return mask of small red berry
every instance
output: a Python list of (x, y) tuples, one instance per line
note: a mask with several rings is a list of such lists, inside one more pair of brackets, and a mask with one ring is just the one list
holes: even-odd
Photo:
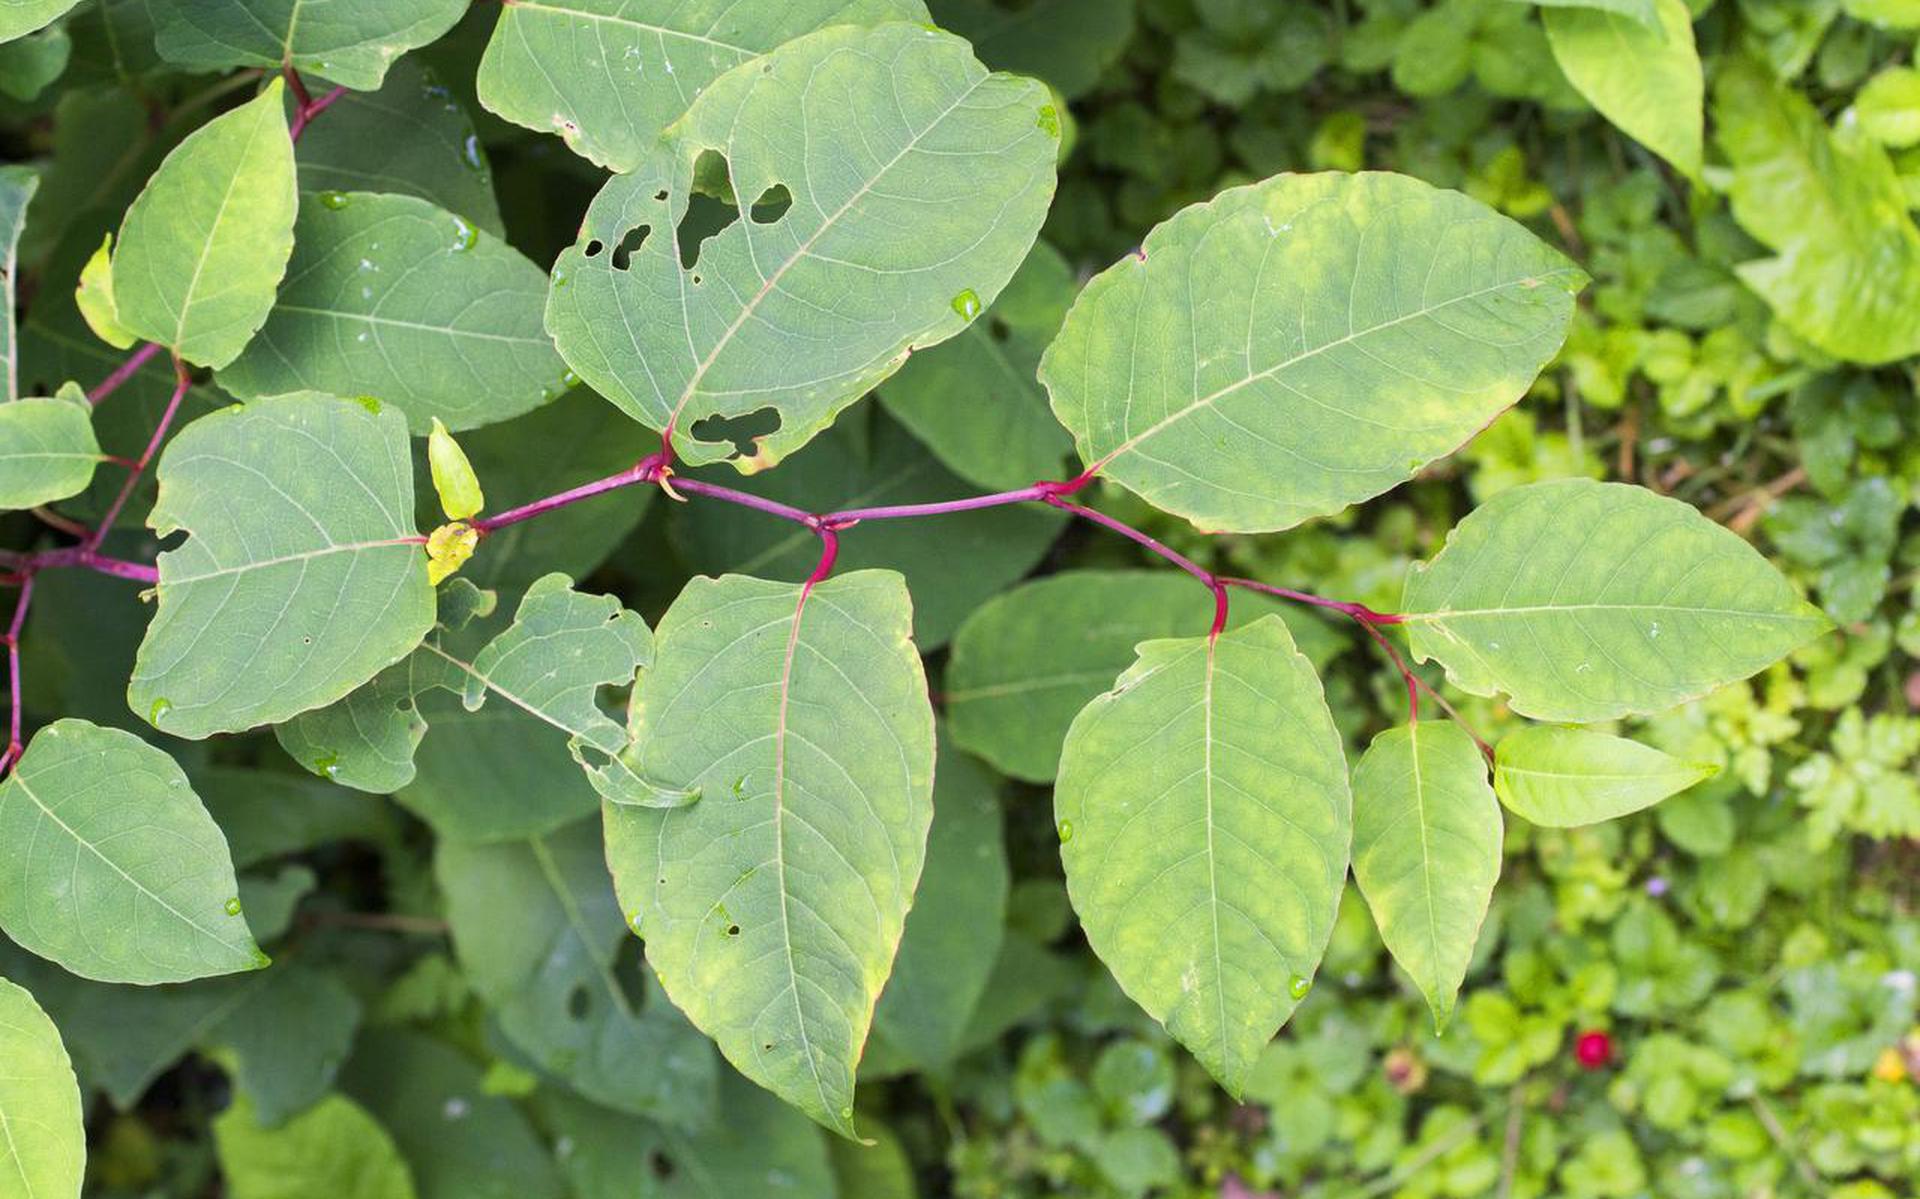
[(1590, 1030), (1579, 1035), (1575, 1044), (1575, 1058), (1582, 1068), (1591, 1071), (1602, 1069), (1611, 1063), (1613, 1056), (1613, 1040), (1607, 1032), (1599, 1030)]

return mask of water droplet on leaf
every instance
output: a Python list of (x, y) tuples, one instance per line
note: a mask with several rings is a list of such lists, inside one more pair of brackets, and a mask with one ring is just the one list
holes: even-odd
[(982, 306), (978, 295), (971, 289), (965, 289), (955, 296), (951, 302), (951, 307), (965, 319), (970, 321), (977, 317), (982, 310)]
[(321, 204), (325, 207), (332, 210), (338, 210), (346, 208), (350, 202), (349, 197), (343, 192), (331, 190), (319, 192), (318, 197)]
[(163, 717), (170, 713), (173, 706), (170, 700), (163, 697), (154, 699), (149, 712), (149, 722), (157, 726)]
[(453, 251), (460, 252), (471, 250), (477, 242), (477, 229), (461, 218), (454, 217), (454, 232)]
[(242, 914), (242, 905), (240, 900), (236, 897), (228, 899), (223, 908), (230, 917), (236, 917)]
[(1062, 844), (1066, 843), (1071, 840), (1073, 833), (1072, 821), (1064, 820), (1058, 824), (1058, 837)]
[(1310, 980), (1304, 976), (1295, 973), (1289, 981), (1289, 995), (1296, 1000), (1302, 999), (1311, 991), (1312, 984)]
[(337, 754), (329, 753), (315, 760), (313, 767), (314, 772), (328, 778), (336, 777), (339, 770), (339, 759)]
[(464, 141), (462, 151), (462, 159), (470, 169), (478, 171), (484, 168), (484, 163), (477, 134), (469, 134)]
[(1059, 139), (1061, 129), (1058, 109), (1050, 104), (1041, 107), (1038, 112), (1037, 126), (1053, 138)]
[(381, 403), (377, 398), (370, 395), (355, 396), (355, 401), (374, 415), (378, 415), (381, 411)]

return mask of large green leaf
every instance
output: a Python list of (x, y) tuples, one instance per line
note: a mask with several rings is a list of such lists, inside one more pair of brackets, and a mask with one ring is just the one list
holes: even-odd
[(1436, 558), (1408, 575), (1404, 605), (1414, 655), (1441, 661), (1453, 683), (1476, 695), (1506, 691), (1516, 712), (1541, 720), (1589, 722), (1663, 710), (1761, 670), (1831, 627), (1818, 609), (1799, 598), (1789, 582), (1748, 544), (1683, 502), (1628, 485), (1569, 479), (1522, 486), (1503, 492), (1459, 523)]
[(878, 393), (886, 408), (958, 476), (986, 489), (1011, 489), (1059, 476), (1072, 442), (1051, 415), (1035, 375), (1044, 349), (1054, 338), (1078, 288), (1072, 268), (1058, 252), (1044, 243), (1038, 243), (992, 307), (951, 341), (914, 355)]
[[(869, 521), (840, 535), (841, 568), (884, 567), (902, 572), (914, 601), (914, 640), (925, 651), (943, 645), (970, 611), (1038, 566), (1066, 524), (1063, 515), (1035, 505), (994, 507), (924, 519)], [(741, 489), (811, 511), (950, 500), (970, 490), (896, 423), (868, 407), (850, 413), (776, 470), (748, 479)], [(736, 573), (802, 579), (818, 561), (818, 539), (806, 528), (730, 504), (698, 503), (676, 511), (669, 531), (689, 568), (703, 574)]]
[(830, 1128), (851, 1136), (854, 1071), (919, 878), (932, 809), (933, 723), (919, 657), (909, 638), (910, 603), (900, 575), (860, 570), (808, 588), (741, 577), (694, 578), (659, 623), (655, 663), (642, 673), (635, 700), (641, 774), (659, 786), (700, 792), (692, 806), (667, 811), (607, 806), (608, 857), (621, 899), (668, 994), (743, 1073)]
[[(197, 986), (223, 988), (222, 1001), (215, 1010), (217, 1024), (193, 1027), (197, 1042), (228, 1054), (238, 1088), (247, 1095), (261, 1124), (278, 1125), (310, 1107), (325, 1095), (350, 1051), (361, 1019), (361, 1004), (338, 974), (296, 957), (254, 977)], [(288, 1036), (288, 1029), (299, 1029), (299, 1036)], [(258, 914), (250, 916), (259, 928)]]
[(124, 217), (112, 262), (112, 286), (121, 326), (136, 335), (169, 347), (178, 356), (201, 366), (223, 367), (237, 356), (267, 317), (294, 244), (296, 173), (280, 82), (275, 78), (257, 98), (210, 121), (181, 142), (161, 164)]
[(171, 734), (194, 738), (276, 722), (339, 699), (414, 648), (433, 624), (434, 597), (413, 526), (412, 467), (401, 415), (327, 397), (291, 395), (234, 407), (197, 420), (175, 437), (159, 463), (160, 494), (148, 521), (163, 537), (184, 528), (188, 540), (159, 557), (158, 610), (140, 650), (127, 695), (133, 710)]
[(1278, 618), (1268, 617), (1218, 636), (1142, 643), (1135, 664), (1076, 718), (1067, 738), (1054, 798), (1068, 887), (1088, 940), (1124, 990), (1186, 1046), (1229, 1092), (1239, 1094), (1262, 1049), (1304, 996), (1327, 944), (1347, 871), (1352, 815), (1346, 762), (1317, 677)]
[(247, 66), (274, 69), (287, 65), (358, 90), (379, 88), (392, 61), (406, 51), (433, 42), (453, 27), (467, 9), (466, 0), (177, 0), (149, 0), (157, 26), (156, 47), (167, 61), (188, 69), (213, 70)]
[(1698, 178), (1702, 168), (1704, 79), (1687, 0), (1654, 0), (1658, 19), (1650, 25), (1639, 15), (1592, 7), (1552, 7), (1542, 15), (1554, 57), (1569, 80), (1607, 119), (1690, 176)]
[(228, 1196), (234, 1199), (306, 1199), (321, 1196), (351, 1196), (355, 1199), (414, 1199), (415, 1192), (407, 1166), (387, 1132), (360, 1106), (335, 1093), (282, 1127), (271, 1127), (261, 1123), (244, 1091), (212, 1123), (213, 1138)]
[[(916, 25), (897, 23), (870, 29), (840, 27), (800, 38), (717, 79), (631, 174), (610, 181), (589, 210), (579, 242), (558, 259), (546, 319), (564, 357), (595, 389), (650, 428), (675, 430), (675, 447), (691, 465), (733, 456), (734, 442), (707, 431), (705, 420), (771, 411), (779, 420), (738, 463), (745, 471), (771, 466), (827, 426), (838, 412), (898, 368), (910, 352), (951, 338), (993, 301), (1031, 247), (1053, 190), (1057, 120), (1046, 119), (1047, 93), (1037, 82), (986, 73), (962, 40)], [(731, 224), (697, 242), (689, 211), (696, 188), (709, 191), (729, 187)]]
[(713, 1116), (717, 1070), (712, 1048), (651, 986), (618, 977), (616, 957), (629, 932), (609, 881), (597, 822), (589, 821), (543, 837), (488, 846), (442, 841), (436, 854), (435, 873), (447, 898), (448, 919), (463, 970), (510, 1041), (583, 1095), (607, 1106), (696, 1129)]
[(1628, 17), (1649, 27), (1657, 26), (1660, 18), (1658, 10), (1659, 0), (1516, 0), (1522, 3), (1529, 3), (1542, 8), (1565, 10), (1587, 10), (1611, 13)]
[(1179, 213), (1150, 232), (1141, 251), (1096, 277), (1082, 292), (1039, 368), (1057, 416), (1074, 433), (1082, 459), (1156, 506), (1208, 530), (1277, 531), (1379, 494), (1460, 445), (1522, 395), (1562, 342), (1584, 273), (1525, 229), (1473, 200), (1402, 175), (1284, 175), (1228, 191)]
[(242, 398), (311, 389), (346, 396), (370, 395), (402, 409), (414, 434), (425, 434), (436, 417), (457, 430), (505, 420), (554, 398), (567, 388), (566, 369), (541, 325), (546, 276), (521, 254), (467, 221), (416, 197), (362, 193), (329, 193), (304, 200), (296, 230), (296, 251), (269, 320), (242, 356), (219, 374), (220, 384)]
[(1041, 77), (1070, 100), (1093, 89), (1103, 71), (1120, 57), (1134, 31), (1134, 0), (1038, 0), (1012, 8), (985, 0), (930, 0), (938, 24), (970, 40), (983, 62), (996, 69)]
[(65, 718), (40, 730), (0, 791), (0, 925), (21, 946), (87, 979), (144, 984), (175, 982), (256, 969), (267, 964), (241, 916), (234, 873), (224, 839), (173, 759), (131, 734)]
[(39, 186), (40, 178), (37, 172), (25, 165), (0, 166), (0, 306), (0, 363), (4, 363), (4, 392), (0, 394), (0, 401), (11, 401), (19, 397), (19, 356), (15, 322), (17, 299), (16, 277), (19, 241), (23, 230), (28, 206)]
[(0, 0), (0, 42), (9, 41), (33, 32), (47, 25), (75, 6), (78, 0)]
[(951, 1065), (988, 983), (1001, 948), (1010, 880), (995, 776), (941, 738), (936, 773), (933, 820), (927, 844), (925, 865), (895, 964), (874, 1015), (876, 1034), (921, 1070), (942, 1071)]
[(0, 1076), (0, 1128), (7, 1132), (0, 1145), (0, 1190), (13, 1199), (78, 1199), (85, 1168), (86, 1152), (81, 1096), (69, 1057), (56, 1027), (26, 990), (0, 977), (0, 1060), (7, 1064)]
[(1920, 232), (1910, 214), (1903, 187), (1885, 152), (1852, 122), (1830, 131), (1815, 106), (1752, 63), (1736, 57), (1719, 69), (1714, 92), (1716, 135), (1733, 168), (1730, 197), (1733, 214), (1746, 231), (1775, 251), (1777, 256), (1744, 263), (1737, 272), (1791, 330), (1832, 355), (1873, 365), (1920, 353), (1920, 306), (1911, 301), (1920, 291)]
[(27, 398), (0, 404), (0, 510), (27, 509), (85, 491), (102, 456), (92, 425), (92, 410), (84, 395), (73, 389), (54, 397)]
[[(1055, 779), (1062, 743), (1077, 713), (1134, 660), (1134, 648), (1143, 641), (1205, 633), (1213, 612), (1211, 597), (1188, 576), (1173, 571), (1071, 571), (1023, 584), (994, 597), (973, 612), (954, 639), (942, 697), (954, 741), (1014, 777), (1045, 784)], [(1311, 663), (1323, 664), (1346, 642), (1322, 623), (1295, 610), (1286, 614), (1291, 632)], [(1233, 597), (1231, 614), (1234, 628), (1264, 614), (1282, 612), (1281, 605), (1255, 593)]]
[(328, 107), (324, 118), (308, 125), (295, 149), (301, 194), (363, 191), (416, 196), (464, 218), (495, 237), (505, 236), (490, 166), (471, 117), (430, 69), (409, 57), (397, 63), (378, 92), (350, 92)]
[(1487, 763), (1470, 736), (1449, 721), (1428, 721), (1379, 733), (1353, 768), (1353, 873), (1387, 948), (1429, 1001), (1437, 1027), (1444, 1028), (1451, 1015), (1501, 870), (1502, 825), (1499, 805), (1487, 779)]
[(832, 25), (871, 25), (888, 21), (927, 21), (923, 0), (686, 0), (668, 5), (641, 0), (518, 0), (505, 6), (480, 64), (476, 83), (481, 104), (508, 120), (537, 131), (558, 133), (573, 151), (614, 172), (633, 171), (668, 126), (721, 74), (796, 37)]
[(1682, 761), (1652, 747), (1595, 731), (1567, 727), (1531, 726), (1504, 737), (1496, 748), (1494, 786), (1505, 806), (1535, 824), (1552, 827), (1572, 827), (1600, 822), (1644, 809), (1717, 773), (1715, 765)]

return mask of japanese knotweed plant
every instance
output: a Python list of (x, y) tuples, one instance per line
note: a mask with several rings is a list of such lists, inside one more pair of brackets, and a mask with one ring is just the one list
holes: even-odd
[[(1067, 121), (1044, 84), (988, 70), (912, 0), (729, 3), (688, 31), (640, 25), (609, 4), (507, 5), (477, 75), (481, 102), (615, 170), (548, 275), (499, 238), (497, 213), (456, 215), (431, 195), (338, 188), (298, 139), (466, 7), (427, 0), (359, 7), (343, 26), (298, 25), (283, 5), (169, 0), (158, 23), (161, 49), (198, 68), (278, 67), (254, 97), (205, 122), (165, 158), (82, 276), (77, 301), (98, 337), (137, 350), (105, 380), (22, 398), (8, 302), (0, 496), (71, 542), (4, 555), (13, 711), (0, 796), (0, 928), (21, 947), (90, 980), (158, 985), (268, 967), (240, 904), (226, 840), (179, 766), (148, 739), (67, 717), (24, 737), (19, 638), (42, 573), (87, 568), (148, 586), (154, 610), (126, 690), (133, 714), (174, 739), (270, 728), (295, 761), (343, 786), (384, 795), (409, 785), (428, 726), (493, 715), (531, 721), (565, 744), (603, 804), (604, 837), (580, 827), (518, 849), (451, 837), (437, 863), (462, 959), (509, 1041), (584, 1096), (669, 1121), (714, 1102), (710, 1039), (740, 1072), (832, 1130), (854, 1137), (854, 1078), (875, 1021), (902, 1046), (951, 1053), (959, 1028), (929, 1031), (901, 1008), (942, 985), (936, 945), (882, 1004), (928, 859), (936, 781), (979, 772), (963, 751), (1053, 789), (1061, 860), (1081, 927), (1124, 991), (1237, 1094), (1264, 1046), (1308, 994), (1351, 872), (1391, 952), (1446, 1022), (1500, 873), (1503, 804), (1538, 825), (1578, 825), (1641, 809), (1700, 780), (1703, 769), (1591, 726), (1666, 709), (1769, 666), (1828, 626), (1748, 544), (1683, 503), (1633, 487), (1570, 479), (1509, 489), (1462, 521), (1391, 612), (1213, 572), (1077, 496), (1099, 479), (1204, 532), (1276, 533), (1374, 499), (1454, 451), (1523, 395), (1560, 347), (1586, 276), (1524, 228), (1466, 197), (1397, 174), (1278, 174), (1182, 210), (1078, 290), (1059, 256), (1039, 245)], [(674, 521), (731, 504), (818, 546), (805, 578), (694, 577), (656, 624), (556, 572), (505, 598), (469, 581), (497, 537), (538, 536), (540, 517), (631, 487), (685, 502)], [(1075, 572), (1006, 591), (964, 621), (946, 668), (943, 731), (915, 642), (916, 598), (894, 569), (835, 569), (839, 553), (899, 522), (1026, 504), (1124, 536), (1186, 574)], [(660, 445), (611, 476), (487, 515), (487, 479), (452, 436), (528, 413), (582, 380)], [(892, 415), (980, 495), (814, 511), (778, 498), (784, 464), (877, 388)], [(671, 1007), (610, 1008), (582, 1046), (556, 1044), (531, 992), (544, 955), (485, 916), (504, 888), (538, 909), (545, 877), (588, 985), (600, 985), (628, 924)], [(1323, 693), (1275, 601), (1326, 608), (1377, 644), (1406, 680), (1406, 718), (1349, 763)], [(0, 982), (5, 1058), (34, 1068), (0, 1083), (0, 1113), (31, 1110), (49, 1132), (13, 1154), (41, 1194), (73, 1194), (78, 1115), (56, 1035), (25, 994)], [(122, 386), (171, 362), (171, 394), (137, 459), (102, 454), (93, 422)], [(1454, 686), (1541, 722), (1489, 746), (1407, 662), (1438, 661)], [(170, 545), (151, 565), (102, 548), (150, 470), (158, 484), (145, 524)], [(0, 174), (0, 220), (9, 266), (37, 180), (17, 167)], [(425, 461), (446, 520), (416, 522), (415, 471)], [(1163, 620), (1163, 583), (1192, 591), (1193, 625)], [(765, 481), (740, 491), (692, 469), (722, 462)], [(953, 828), (989, 838), (998, 824), (956, 807)], [(315, 98), (302, 72), (343, 85)]]

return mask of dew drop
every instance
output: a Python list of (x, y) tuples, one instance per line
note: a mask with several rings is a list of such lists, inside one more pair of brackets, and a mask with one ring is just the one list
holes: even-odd
[(1304, 976), (1295, 973), (1289, 981), (1289, 994), (1296, 1001), (1304, 998), (1311, 991), (1312, 984), (1310, 980)]
[(315, 773), (331, 779), (337, 776), (339, 769), (339, 759), (337, 754), (329, 753), (315, 760), (312, 767)]
[(1661, 634), (1661, 630), (1659, 624), (1655, 623), (1648, 629), (1648, 635), (1650, 639), (1658, 639)]
[(853, 1109), (850, 1107), (843, 1107), (840, 1111), (840, 1115), (843, 1120), (851, 1120), (854, 1114)]
[(149, 710), (149, 722), (157, 726), (163, 717), (170, 713), (173, 707), (171, 701), (163, 697), (155, 699)]
[(461, 218), (455, 216), (453, 220), (454, 226), (454, 237), (452, 249), (456, 252), (462, 252), (471, 250), (477, 242), (477, 229)]
[(1575, 670), (1575, 674), (1586, 674), (1591, 672), (1593, 668), (1590, 662), (1582, 662), (1576, 665)]
[(484, 163), (477, 134), (469, 134), (464, 141), (462, 151), (462, 159), (470, 169), (477, 171), (483, 169)]
[(562, 392), (578, 387), (582, 381), (580, 376), (569, 368), (561, 375), (560, 386)]
[(1072, 838), (1073, 834), (1073, 827), (1071, 821), (1063, 820), (1058, 824), (1058, 836), (1062, 844), (1069, 842)]
[(1038, 113), (1037, 126), (1056, 140), (1060, 137), (1061, 130), (1059, 114), (1055, 106), (1050, 104), (1041, 107)]
[(332, 190), (319, 192), (318, 197), (321, 204), (325, 207), (332, 210), (340, 210), (346, 208), (350, 201), (348, 196), (343, 192)]
[(450, 1121), (464, 1119), (469, 1113), (471, 1107), (465, 1099), (458, 1097), (452, 1097), (446, 1100), (443, 1109), (444, 1118)]
[(971, 289), (964, 289), (951, 300), (951, 307), (965, 319), (970, 321), (977, 317), (983, 308), (976, 292)]
[(354, 398), (356, 402), (373, 414), (378, 415), (381, 411), (381, 403), (376, 397), (369, 395), (362, 395)]
[(236, 917), (242, 914), (242, 905), (240, 900), (236, 897), (228, 899), (223, 907), (229, 917)]
[(563, 271), (556, 270), (552, 276), (552, 287), (556, 289), (566, 286), (568, 282), (568, 275)]

